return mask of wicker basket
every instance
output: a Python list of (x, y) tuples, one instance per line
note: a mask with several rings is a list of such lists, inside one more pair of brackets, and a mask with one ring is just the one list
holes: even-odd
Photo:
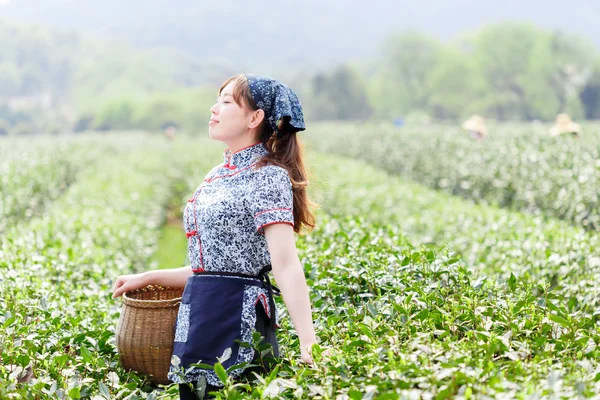
[(116, 333), (116, 344), (120, 357), (121, 365), (126, 369), (132, 369), (142, 374), (148, 374), (153, 382), (159, 384), (167, 384), (171, 381), (167, 379), (173, 347), (175, 324), (183, 289), (150, 285), (144, 288), (129, 292), (123, 293), (123, 305)]

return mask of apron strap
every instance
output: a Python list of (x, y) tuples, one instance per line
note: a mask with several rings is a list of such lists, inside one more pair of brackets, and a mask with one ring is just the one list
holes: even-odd
[(269, 277), (268, 272), (272, 270), (271, 264), (269, 264), (264, 266), (258, 276), (266, 283), (268, 294), (269, 300), (269, 304), (271, 311), (271, 317), (269, 320), (269, 324), (271, 328), (275, 329), (276, 325), (276, 311), (274, 299), (274, 293), (281, 294), (280, 289), (272, 285)]

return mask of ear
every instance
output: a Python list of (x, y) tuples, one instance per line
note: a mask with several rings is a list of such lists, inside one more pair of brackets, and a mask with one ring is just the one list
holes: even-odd
[(264, 110), (260, 109), (254, 111), (251, 119), (248, 125), (249, 129), (253, 129), (259, 126), (263, 120), (264, 120), (265, 116)]

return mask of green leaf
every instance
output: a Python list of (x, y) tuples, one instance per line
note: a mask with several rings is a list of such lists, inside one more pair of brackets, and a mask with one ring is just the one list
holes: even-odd
[(87, 346), (83, 345), (80, 348), (80, 352), (83, 358), (84, 362), (89, 363), (94, 359), (91, 353), (86, 347)]
[(100, 392), (106, 399), (110, 400), (111, 398), (110, 390), (108, 388), (103, 382), (99, 382), (99, 388)]
[(256, 366), (253, 364), (251, 364), (247, 362), (241, 362), (243, 363), (235, 364), (233, 365), (228, 368), (227, 368), (226, 372), (229, 373), (237, 369), (242, 368), (246, 368), (252, 366)]
[(280, 366), (278, 363), (269, 374), (269, 381), (270, 381), (274, 380), (277, 376), (278, 372), (279, 373)]
[(510, 289), (510, 290), (514, 292), (516, 288), (516, 279), (515, 275), (511, 272), (511, 274), (507, 282)]
[(196, 383), (194, 386), (194, 391), (198, 398), (200, 399), (204, 399), (207, 386), (207, 382), (205, 377), (204, 376), (200, 376), (200, 378)]
[(547, 308), (553, 311), (557, 312), (561, 312), (561, 311), (554, 303), (549, 300), (546, 301)]
[(69, 390), (68, 395), (71, 399), (79, 399), (81, 398), (80, 389), (79, 387), (74, 387)]
[(16, 316), (13, 316), (5, 320), (4, 325), (3, 323), (4, 328), (7, 328), (16, 321)]
[(361, 239), (359, 243), (359, 247), (363, 247), (368, 241), (370, 239), (370, 235), (369, 234), (365, 234), (362, 239)]
[(356, 390), (352, 390), (348, 392), (348, 395), (351, 400), (359, 400), (363, 399), (363, 393), (359, 391)]
[(227, 384), (227, 379), (228, 377), (226, 372), (223, 366), (219, 363), (215, 363), (214, 368), (214, 370), (217, 375), (221, 381), (224, 385)]
[(119, 377), (116, 372), (112, 371), (110, 372), (109, 372), (107, 376), (110, 382), (111, 386), (111, 387), (115, 388), (118, 387), (120, 381)]
[(272, 352), (272, 349), (270, 348), (266, 349), (265, 349), (260, 352), (262, 353), (260, 353), (262, 358), (263, 358), (267, 355)]
[(221, 357), (219, 358), (219, 362), (222, 363), (226, 362), (231, 356), (232, 355), (232, 351), (231, 347), (229, 347), (225, 349)]
[(171, 360), (171, 365), (173, 365), (175, 367), (179, 367), (180, 363), (181, 363), (180, 358), (176, 355), (172, 355)]
[(193, 363), (189, 365), (192, 367), (197, 367), (203, 369), (213, 370), (214, 365), (211, 365), (203, 363)]
[(251, 343), (248, 343), (243, 341), (239, 339), (235, 339), (234, 342), (238, 344), (240, 347), (245, 348), (251, 348), (253, 347)]
[(9, 311), (7, 311), (4, 315), (3, 317), (4, 321), (7, 321), (12, 315), (13, 314)]
[(549, 317), (549, 319), (567, 328), (570, 328), (571, 325), (568, 320), (565, 319), (555, 314), (550, 314)]
[(263, 338), (263, 337), (260, 332), (256, 331), (254, 331), (252, 335), (252, 339), (254, 347), (258, 346), (259, 345)]

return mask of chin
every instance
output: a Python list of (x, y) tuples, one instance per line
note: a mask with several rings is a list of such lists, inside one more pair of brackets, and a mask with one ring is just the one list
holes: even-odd
[(225, 140), (223, 140), (227, 138), (223, 138), (221, 135), (213, 133), (209, 130), (208, 134), (211, 139), (217, 141), (219, 141), (225, 143)]
[(220, 135), (219, 135), (213, 131), (213, 130), (209, 128), (208, 133), (209, 137), (214, 140), (220, 140)]

